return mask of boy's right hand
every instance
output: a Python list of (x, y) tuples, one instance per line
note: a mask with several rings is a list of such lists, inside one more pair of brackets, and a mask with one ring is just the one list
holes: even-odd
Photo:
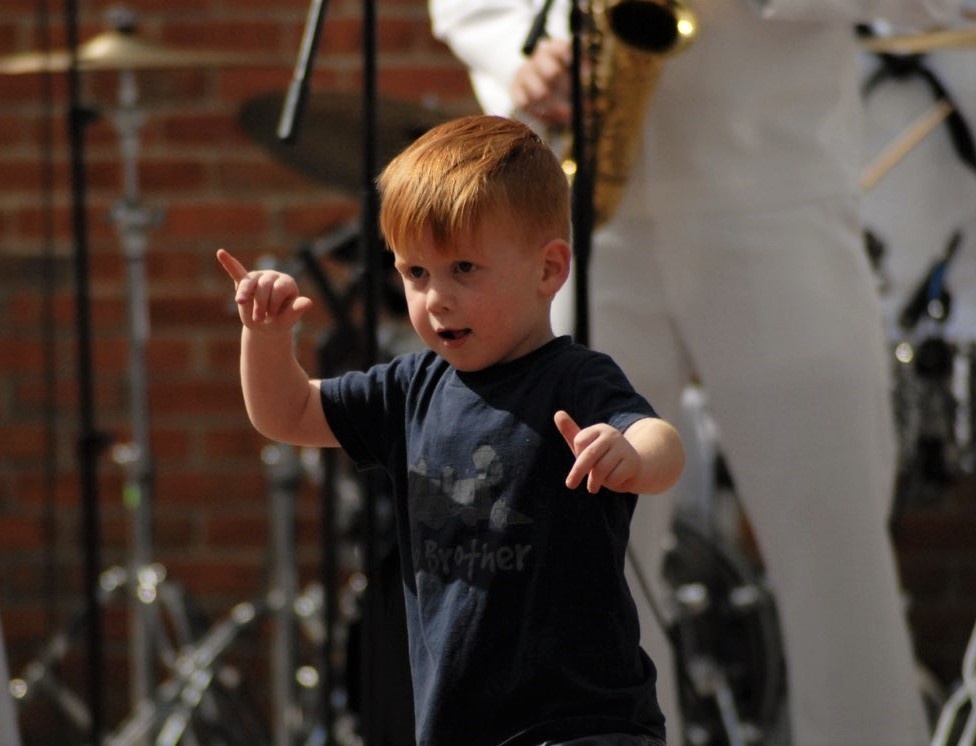
[(301, 295), (296, 281), (289, 275), (272, 270), (248, 271), (241, 262), (223, 248), (217, 251), (217, 259), (235, 284), (236, 291), (235, 300), (237, 304), (240, 318), (245, 327), (257, 331), (275, 333), (290, 330), (312, 305), (311, 299)]

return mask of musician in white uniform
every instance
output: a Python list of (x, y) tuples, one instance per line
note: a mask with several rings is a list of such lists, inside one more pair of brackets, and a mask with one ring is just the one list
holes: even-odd
[[(785, 637), (792, 739), (795, 746), (916, 746), (929, 740), (888, 528), (895, 462), (887, 351), (881, 309), (864, 253), (860, 227), (861, 109), (855, 21), (879, 17), (918, 29), (950, 19), (958, 8), (958, 0), (688, 0), (700, 26), (693, 46), (667, 61), (642, 126), (642, 141), (627, 193), (611, 221), (595, 234), (589, 272), (591, 346), (614, 354), (639, 389), (658, 401), (663, 416), (677, 421), (682, 390), (693, 373), (704, 383), (736, 487), (765, 558)], [(530, 0), (430, 0), (433, 29), (468, 67), (482, 108), (498, 114), (527, 114), (542, 122), (566, 121), (567, 3), (557, 0), (549, 13), (548, 34), (529, 61), (519, 51), (541, 3)], [(654, 571), (673, 507), (666, 499), (644, 498), (633, 523), (633, 542), (646, 572)], [(669, 740), (681, 743), (671, 653), (648, 608), (642, 608), (643, 640), (661, 673), (659, 696), (669, 718)]]

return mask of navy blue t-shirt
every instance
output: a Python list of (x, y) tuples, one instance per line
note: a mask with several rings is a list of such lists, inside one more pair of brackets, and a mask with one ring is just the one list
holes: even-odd
[(472, 373), (459, 372), (431, 351), (403, 355), (386, 364), (323, 381), (321, 395), (327, 421), (344, 449), (360, 467), (381, 465), (392, 478), (404, 585), (417, 734), (419, 746), (493, 746), (530, 729), (537, 743), (571, 725), (580, 735), (634, 729), (664, 738), (663, 717), (656, 701), (654, 666), (639, 646), (639, 618), (624, 576), (625, 552), (636, 496), (603, 490), (594, 496), (581, 487), (570, 491), (563, 483), (575, 459), (552, 420), (556, 410), (565, 409), (581, 427), (605, 421), (622, 430), (655, 412), (610, 358), (561, 337), (517, 360)]

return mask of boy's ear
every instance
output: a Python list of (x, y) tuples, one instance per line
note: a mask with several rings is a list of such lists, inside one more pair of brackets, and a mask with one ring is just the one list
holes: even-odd
[(542, 247), (543, 261), (543, 268), (540, 287), (542, 294), (553, 297), (566, 281), (569, 275), (572, 251), (568, 242), (562, 239), (551, 239)]

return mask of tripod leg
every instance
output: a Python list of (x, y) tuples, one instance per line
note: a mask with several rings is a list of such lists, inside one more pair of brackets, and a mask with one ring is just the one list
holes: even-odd
[(0, 695), (0, 746), (20, 746), (18, 723), (8, 684), (10, 678), (8, 670), (2, 626), (0, 626), (0, 681), (3, 685)]

